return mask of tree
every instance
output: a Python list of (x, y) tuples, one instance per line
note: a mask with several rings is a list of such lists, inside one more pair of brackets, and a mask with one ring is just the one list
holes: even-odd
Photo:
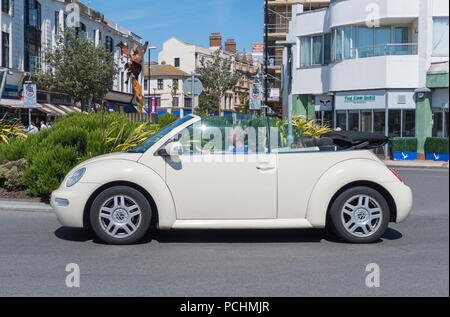
[(172, 86), (169, 85), (170, 89), (171, 87), (172, 106), (173, 107), (177, 106), (179, 105), (175, 105), (175, 98), (179, 97), (178, 96), (178, 92), (179, 86), (178, 80), (174, 80)]
[(237, 106), (236, 108), (237, 112), (244, 114), (249, 114), (253, 112), (250, 109), (250, 99), (248, 94), (243, 94), (243, 93), (239, 95), (240, 102), (240, 106)]
[(230, 58), (222, 57), (224, 55), (222, 49), (218, 49), (213, 55), (212, 59), (201, 58), (201, 65), (196, 72), (200, 74), (200, 78), (203, 84), (204, 90), (203, 94), (200, 97), (200, 109), (203, 111), (215, 112), (220, 114), (220, 108), (221, 102), (227, 91), (234, 90), (241, 74), (233, 69), (233, 62), (231, 56)]
[(63, 92), (67, 94), (76, 102), (80, 102), (84, 110), (86, 106), (91, 106), (93, 101), (101, 101), (105, 96), (108, 90), (112, 88), (114, 79), (119, 74), (119, 69), (114, 60), (114, 55), (106, 49), (106, 45), (97, 47), (90, 41), (84, 37), (76, 35), (72, 29), (66, 28), (64, 35), (58, 41), (55, 48), (48, 47), (44, 52), (42, 67), (36, 75), (37, 84), (42, 88), (48, 90), (55, 90)]

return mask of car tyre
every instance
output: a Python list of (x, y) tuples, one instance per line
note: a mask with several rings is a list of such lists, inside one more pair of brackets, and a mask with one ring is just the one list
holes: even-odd
[(152, 213), (151, 205), (143, 194), (139, 191), (133, 188), (125, 186), (117, 186), (106, 189), (97, 196), (93, 202), (90, 211), (90, 220), (91, 226), (97, 237), (107, 244), (120, 245), (126, 245), (135, 243), (141, 240), (147, 233), (151, 225)]
[(343, 240), (350, 243), (372, 243), (378, 241), (384, 234), (388, 227), (390, 216), (390, 211), (389, 206), (385, 198), (377, 190), (367, 187), (358, 186), (348, 189), (343, 192), (336, 198), (331, 206), (330, 211), (331, 228)]

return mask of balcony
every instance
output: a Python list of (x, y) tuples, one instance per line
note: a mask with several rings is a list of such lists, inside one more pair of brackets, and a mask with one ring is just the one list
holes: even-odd
[(398, 44), (394, 43), (392, 44), (387, 44), (371, 46), (364, 47), (352, 48), (351, 53), (351, 58), (363, 58), (381, 56), (385, 56), (408, 55), (418, 55), (418, 47), (417, 43)]

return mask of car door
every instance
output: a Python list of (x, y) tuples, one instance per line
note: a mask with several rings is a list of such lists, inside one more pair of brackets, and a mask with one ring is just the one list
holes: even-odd
[[(166, 182), (173, 195), (177, 212), (177, 218), (181, 220), (221, 220), (244, 219), (272, 219), (277, 217), (277, 168), (276, 155), (268, 153), (265, 141), (267, 136), (264, 121), (260, 120), (258, 125), (248, 121), (234, 122), (230, 119), (220, 118), (204, 119), (184, 130), (171, 141), (180, 141), (184, 147), (183, 154), (176, 157), (166, 157)], [(236, 143), (237, 138), (245, 142)]]

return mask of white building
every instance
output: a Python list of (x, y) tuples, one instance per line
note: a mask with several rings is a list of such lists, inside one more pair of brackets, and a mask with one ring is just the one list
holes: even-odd
[[(126, 76), (123, 71), (124, 61), (119, 58), (121, 54), (120, 50), (116, 45), (121, 41), (131, 47), (135, 44), (142, 45), (142, 39), (137, 35), (108, 19), (101, 14), (75, 0), (2, 0), (2, 11), (0, 19), (1, 29), (1, 47), (0, 56), (1, 66), (10, 70), (5, 91), (0, 104), (6, 105), (11, 104), (17, 104), (23, 82), (24, 77), (35, 72), (38, 65), (41, 61), (41, 55), (48, 46), (53, 47), (66, 26), (70, 26), (75, 21), (73, 17), (79, 12), (79, 25), (74, 29), (80, 36), (84, 36), (98, 45), (106, 44), (109, 50), (114, 53), (117, 64), (123, 70), (114, 82), (113, 91), (107, 98), (114, 99), (109, 101), (122, 108), (129, 102), (132, 91), (131, 84), (125, 85)], [(38, 102), (55, 104), (58, 108), (58, 104), (73, 105), (73, 101), (69, 100), (66, 96), (48, 94), (39, 91)], [(50, 111), (45, 106), (42, 111)], [(143, 85), (143, 77), (139, 79)]]
[(423, 153), (423, 144), (427, 135), (448, 136), (448, 115), (449, 3), (445, 0), (335, 0), (328, 8), (304, 12), (301, 4), (295, 4), (284, 55), (283, 84), (285, 97), (284, 114), (288, 114), (288, 104), (292, 104), (293, 114), (313, 115), (328, 122), (333, 127), (339, 127), (343, 129), (385, 133), (390, 136), (416, 136), (419, 140), (419, 153)]
[[(188, 74), (194, 73), (201, 65), (201, 61), (211, 59), (216, 51), (222, 46), (222, 39), (220, 34), (212, 34), (210, 38), (210, 47), (208, 48), (184, 42), (174, 37), (171, 38), (163, 43), (163, 48), (159, 53), (158, 58), (159, 64), (164, 64), (171, 65), (179, 69)], [(222, 111), (233, 111), (235, 106), (235, 93), (232, 91), (228, 91), (225, 97), (223, 98), (221, 106)], [(229, 58), (234, 60), (235, 56), (235, 52), (228, 52), (224, 49), (223, 54), (223, 58)], [(199, 98), (195, 98), (193, 106), (198, 107), (199, 103)]]

